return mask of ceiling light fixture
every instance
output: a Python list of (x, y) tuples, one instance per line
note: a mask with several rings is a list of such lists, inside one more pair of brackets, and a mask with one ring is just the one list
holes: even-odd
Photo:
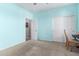
[(47, 5), (49, 4), (47, 3), (46, 3)]
[[(37, 5), (37, 3), (33, 3), (33, 5)], [(48, 3), (44, 3), (47, 5), (48, 5)]]
[(33, 3), (33, 5), (37, 5), (37, 3)]

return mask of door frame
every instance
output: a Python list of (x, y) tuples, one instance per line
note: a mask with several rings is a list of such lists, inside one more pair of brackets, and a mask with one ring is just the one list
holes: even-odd
[[(25, 21), (25, 41), (30, 40), (31, 40), (31, 19), (26, 18)], [(28, 29), (29, 35), (28, 33), (29, 39), (26, 38), (27, 36), (26, 24), (27, 22), (28, 24)]]
[[(25, 21), (25, 30), (26, 28), (26, 23), (27, 21), (30, 22), (30, 40), (36, 40), (38, 39), (38, 28), (38, 24), (36, 20), (34, 20), (26, 18)], [(25, 41), (26, 39), (26, 29), (25, 31)], [(33, 31), (34, 28), (35, 27), (35, 28), (34, 32)], [(37, 26), (36, 26), (34, 25), (37, 25)], [(34, 26), (34, 27), (31, 27), (33, 26)], [(37, 33), (33, 33), (35, 32)], [(36, 39), (34, 39), (34, 38), (35, 38)], [(35, 24), (34, 24), (34, 23), (35, 23)]]

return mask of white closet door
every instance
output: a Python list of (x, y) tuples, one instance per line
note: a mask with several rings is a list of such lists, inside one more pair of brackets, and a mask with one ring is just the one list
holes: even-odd
[(76, 33), (76, 21), (75, 16), (69, 16), (65, 17), (64, 23), (65, 25), (65, 29), (69, 38), (73, 38), (72, 35), (72, 34)]
[(65, 18), (61, 17), (58, 17), (58, 16), (54, 18), (53, 21), (53, 41), (63, 42), (61, 41), (63, 41), (63, 36), (64, 24), (64, 20), (63, 19)]
[(38, 26), (37, 21), (32, 20), (31, 25), (31, 39), (33, 40), (37, 40), (37, 34)]
[(64, 42), (65, 41), (64, 32), (64, 28), (67, 32), (69, 37), (72, 37), (71, 34), (72, 36), (72, 33), (76, 31), (76, 27), (75, 22), (76, 22), (74, 18), (74, 16), (58, 16), (54, 18), (53, 21), (53, 41)]

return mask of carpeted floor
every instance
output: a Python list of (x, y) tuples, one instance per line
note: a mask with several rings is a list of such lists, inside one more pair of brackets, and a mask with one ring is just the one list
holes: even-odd
[(2, 51), (0, 51), (0, 56), (79, 56), (79, 49), (74, 48), (72, 52), (69, 51), (69, 49), (68, 51), (64, 45), (64, 43), (54, 42), (49, 42), (41, 41), (29, 40), (31, 41), (27, 41), (22, 43), (10, 48), (6, 49)]

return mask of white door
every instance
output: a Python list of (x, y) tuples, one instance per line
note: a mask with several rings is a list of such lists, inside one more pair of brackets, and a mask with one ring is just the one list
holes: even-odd
[(75, 22), (76, 22), (74, 18), (74, 16), (58, 16), (54, 18), (52, 24), (53, 22), (53, 41), (64, 42), (65, 41), (64, 32), (64, 28), (66, 30), (70, 38), (72, 34), (72, 33), (76, 31), (76, 26)]
[(38, 26), (37, 21), (33, 20), (31, 22), (31, 39), (33, 40), (37, 40), (37, 34)]
[(65, 29), (67, 33), (68, 37), (69, 38), (73, 38), (72, 35), (72, 34), (76, 33), (76, 21), (75, 16), (69, 16), (65, 17), (64, 23), (65, 25)]
[(63, 40), (63, 34), (64, 26), (64, 22), (63, 17), (58, 17), (58, 16), (54, 18), (53, 21), (53, 41), (55, 41), (62, 42)]

